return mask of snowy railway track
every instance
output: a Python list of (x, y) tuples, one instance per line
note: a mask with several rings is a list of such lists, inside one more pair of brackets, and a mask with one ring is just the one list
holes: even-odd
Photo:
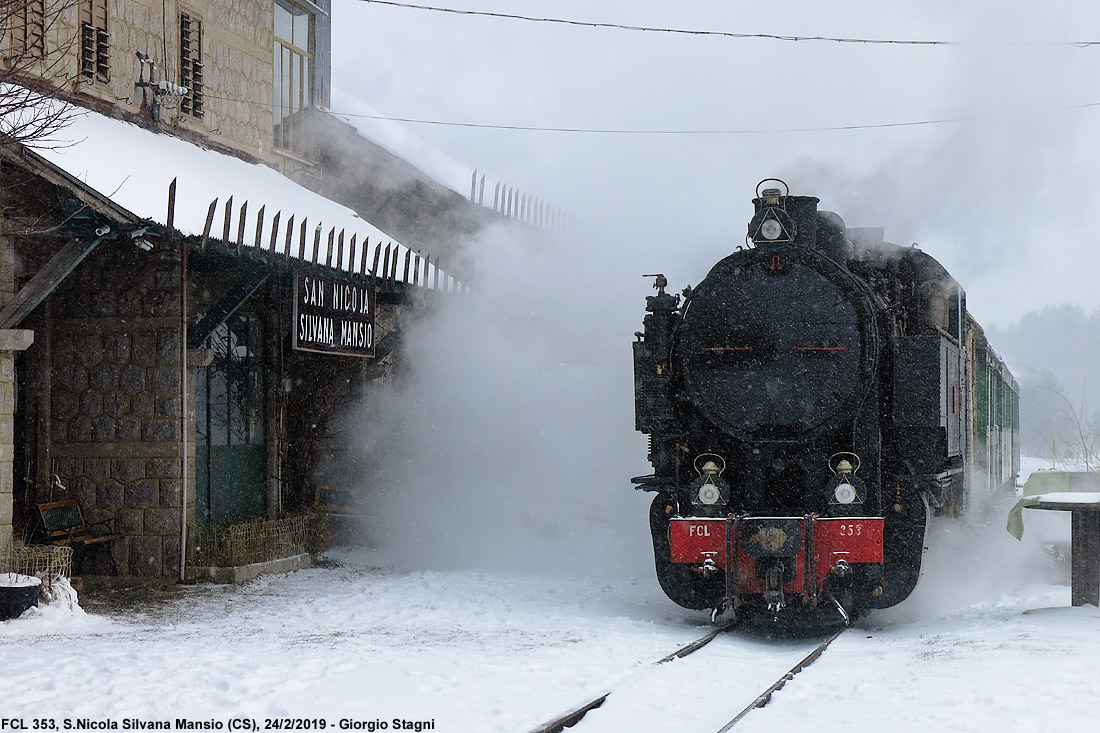
[(802, 659), (784, 675), (775, 682), (720, 729), (717, 733), (727, 733), (739, 722), (753, 710), (763, 707), (770, 701), (772, 694), (782, 688), (789, 681), (819, 658), (827, 648), (847, 628), (842, 628), (833, 634)]
[[(631, 682), (603, 693), (534, 728), (530, 733), (559, 733), (578, 724), (591, 712), (602, 707), (616, 692), (621, 696), (632, 685), (644, 685), (654, 669), (674, 660), (684, 658), (702, 649), (724, 632), (732, 628), (734, 623), (717, 628), (645, 668), (643, 673), (632, 678)], [(690, 726), (690, 730), (726, 732), (732, 729), (752, 711), (767, 705), (773, 694), (821, 656), (827, 648), (845, 629), (837, 631), (813, 648), (732, 718), (717, 717), (716, 720), (729, 720), (720, 728), (708, 727), (708, 721), (700, 720)], [(729, 689), (744, 689), (756, 681), (742, 680), (727, 686), (717, 705), (722, 705), (721, 700), (728, 700)], [(727, 678), (719, 672), (723, 659), (709, 669), (710, 676), (720, 684)], [(600, 726), (598, 730), (616, 729), (611, 720), (591, 721)], [(705, 704), (712, 709), (716, 706), (714, 699), (706, 699)], [(677, 719), (681, 725), (691, 723), (682, 716)], [(652, 728), (665, 730), (670, 729), (664, 725)], [(640, 693), (642, 698), (646, 698), (646, 690)], [(649, 719), (649, 724), (656, 725), (656, 721)], [(662, 689), (663, 684), (658, 684), (656, 689)]]

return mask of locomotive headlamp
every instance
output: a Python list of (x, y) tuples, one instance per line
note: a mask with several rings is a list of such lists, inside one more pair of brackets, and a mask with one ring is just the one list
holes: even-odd
[(767, 219), (761, 224), (760, 233), (766, 240), (773, 241), (779, 238), (783, 233), (782, 225), (775, 219)]
[(834, 491), (834, 497), (837, 502), (841, 504), (852, 504), (857, 498), (857, 493), (854, 487), (850, 483), (842, 482), (837, 485)]
[(700, 487), (698, 494), (698, 499), (699, 503), (707, 505), (713, 505), (718, 503), (721, 499), (721, 492), (715, 484), (707, 482)]
[(777, 206), (769, 206), (758, 210), (749, 223), (748, 236), (751, 242), (755, 244), (777, 244), (793, 242), (797, 234), (797, 228), (795, 220), (782, 208)]

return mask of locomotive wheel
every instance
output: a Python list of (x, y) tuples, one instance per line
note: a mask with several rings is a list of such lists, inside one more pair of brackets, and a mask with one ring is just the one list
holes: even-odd
[(668, 597), (680, 606), (696, 610), (715, 608), (722, 600), (724, 592), (724, 580), (718, 573), (708, 578), (695, 572), (691, 565), (670, 562), (671, 551), (669, 540), (669, 519), (676, 514), (677, 501), (669, 494), (659, 494), (651, 504), (650, 523), (654, 550), (656, 574), (662, 589)]

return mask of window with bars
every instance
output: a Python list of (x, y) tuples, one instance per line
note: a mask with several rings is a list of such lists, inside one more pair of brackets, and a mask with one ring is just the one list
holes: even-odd
[(276, 0), (274, 10), (274, 120), (275, 144), (277, 148), (301, 155), (308, 155), (309, 142), (306, 120), (307, 110), (313, 106), (313, 71), (314, 17), (310, 11), (287, 0)]
[(181, 76), (180, 83), (190, 91), (181, 101), (180, 108), (183, 113), (198, 118), (203, 117), (204, 78), (202, 58), (202, 20), (189, 13), (180, 13), (180, 62)]
[(42, 59), (45, 55), (45, 0), (26, 0), (11, 12), (5, 9), (0, 9), (0, 16), (5, 16), (10, 29), (10, 40), (9, 53), (28, 59)]
[(108, 82), (110, 78), (110, 35), (108, 31), (108, 0), (82, 0), (81, 5), (80, 54), (80, 72), (83, 77), (93, 81)]

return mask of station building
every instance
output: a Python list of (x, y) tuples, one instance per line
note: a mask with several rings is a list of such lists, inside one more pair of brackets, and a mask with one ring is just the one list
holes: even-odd
[[(274, 546), (304, 526), (303, 513), (317, 501), (316, 470), (331, 450), (331, 422), (349, 403), (400, 368), (400, 331), (434, 303), (465, 290), (464, 247), (496, 215), (437, 182), (328, 115), (331, 14), (328, 0), (84, 0), (13, 3), (0, 31), (0, 98), (26, 99), (25, 112), (67, 124), (35, 140), (0, 139), (0, 557), (26, 543), (46, 542), (42, 505), (75, 501), (87, 526), (98, 522), (113, 539), (85, 547), (78, 573), (169, 579), (202, 576), (205, 566), (244, 565), (302, 549)], [(355, 161), (354, 176), (331, 177), (323, 161)], [(232, 552), (224, 558), (209, 555), (223, 539)], [(362, 486), (370, 477), (347, 475), (337, 481)], [(333, 148), (339, 130), (348, 154)]]

